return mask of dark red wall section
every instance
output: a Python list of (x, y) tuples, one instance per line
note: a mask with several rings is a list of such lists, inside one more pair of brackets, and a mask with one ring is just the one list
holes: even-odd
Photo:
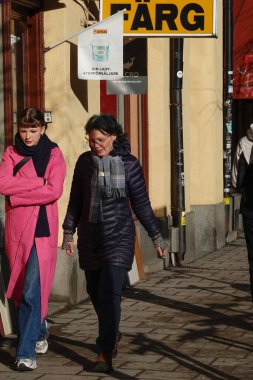
[(253, 98), (253, 0), (234, 0), (233, 5), (233, 14), (234, 24), (233, 28), (234, 32), (234, 37), (233, 41), (234, 45), (233, 51), (234, 79), (234, 99), (248, 99)]
[(101, 80), (100, 83), (100, 112), (103, 113), (107, 113), (112, 114), (116, 119), (117, 117), (117, 100), (116, 95), (107, 95), (106, 92), (106, 82), (105, 80)]

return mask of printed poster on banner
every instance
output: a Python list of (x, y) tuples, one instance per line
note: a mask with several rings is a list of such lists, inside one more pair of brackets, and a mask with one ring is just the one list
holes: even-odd
[(121, 78), (123, 75), (123, 11), (97, 23), (78, 35), (78, 78), (86, 80), (109, 80)]

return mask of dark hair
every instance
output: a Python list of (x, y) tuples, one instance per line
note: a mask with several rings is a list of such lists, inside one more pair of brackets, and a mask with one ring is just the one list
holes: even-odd
[(47, 126), (44, 120), (44, 113), (38, 109), (37, 108), (29, 107), (31, 108), (26, 108), (19, 114), (17, 122), (19, 128), (21, 126), (33, 128), (38, 127), (38, 125), (43, 126), (46, 128), (47, 128)]
[(86, 133), (87, 134), (88, 134), (94, 129), (99, 130), (102, 134), (116, 135), (116, 141), (115, 139), (114, 144), (116, 147), (118, 142), (119, 143), (122, 139), (126, 138), (126, 133), (123, 132), (123, 128), (122, 127), (117, 121), (113, 115), (109, 114), (101, 114), (97, 115), (93, 115), (87, 122), (84, 128)]

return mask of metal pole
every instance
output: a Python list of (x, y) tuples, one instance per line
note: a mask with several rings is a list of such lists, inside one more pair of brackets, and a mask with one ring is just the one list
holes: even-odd
[(227, 233), (229, 230), (229, 215), (230, 201), (231, 177), (231, 172), (232, 160), (231, 156), (232, 134), (232, 112), (233, 90), (233, 0), (224, 0), (223, 6), (224, 10), (224, 91), (223, 96), (224, 100), (223, 119), (224, 143), (224, 193), (225, 215), (225, 227)]
[(179, 237), (178, 252), (174, 253), (176, 258), (176, 265), (180, 265), (182, 259), (183, 261), (186, 248), (186, 235), (185, 212), (185, 201), (184, 178), (184, 161), (183, 138), (182, 104), (183, 63), (183, 38), (171, 38), (170, 43), (170, 117), (171, 139), (171, 210), (173, 227), (178, 227), (179, 231)]

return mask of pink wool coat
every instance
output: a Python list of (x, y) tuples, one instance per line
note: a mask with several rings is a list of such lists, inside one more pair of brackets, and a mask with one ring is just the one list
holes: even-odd
[[(4, 195), (8, 195), (10, 199), (10, 204), (6, 201), (5, 236), (5, 251), (9, 261), (10, 271), (10, 278), (7, 290), (7, 298), (13, 298), (18, 307), (21, 300), (24, 280), (25, 268), (32, 247), (34, 243), (36, 244), (39, 265), (41, 289), (41, 318), (44, 319), (48, 311), (48, 301), (52, 285), (55, 269), (57, 257), (58, 229), (58, 212), (57, 201), (62, 194), (66, 168), (65, 162), (61, 150), (57, 147), (52, 149), (50, 158), (44, 178), (38, 178), (31, 158), (18, 172), (13, 178), (13, 167), (24, 158), (16, 153), (13, 147), (11, 146), (4, 152), (0, 166), (0, 193)], [(34, 238), (35, 229), (39, 211), (39, 205), (46, 204), (46, 208), (50, 231), (50, 237)]]

